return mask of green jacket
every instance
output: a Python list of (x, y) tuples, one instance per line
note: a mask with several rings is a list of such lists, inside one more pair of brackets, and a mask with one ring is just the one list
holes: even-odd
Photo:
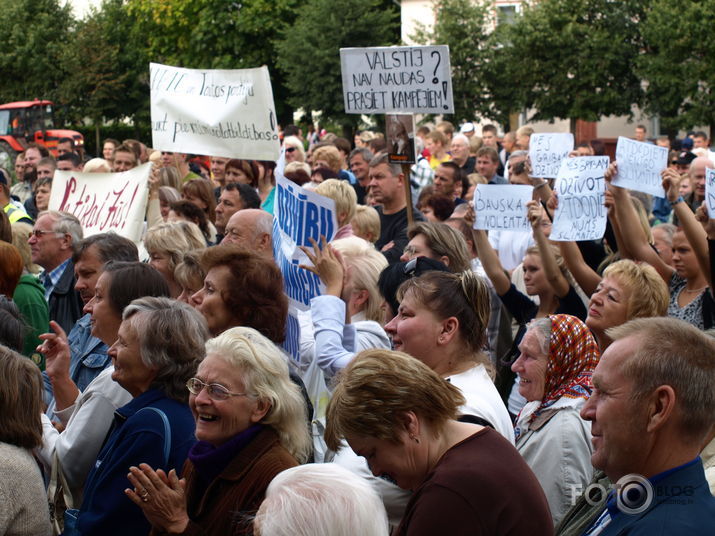
[(36, 347), (42, 342), (38, 335), (49, 332), (49, 314), (48, 305), (44, 297), (45, 288), (33, 274), (22, 274), (13, 296), (14, 301), (18, 307), (28, 327), (23, 346), (23, 355), (30, 357), (43, 371), (45, 367), (45, 357), (36, 351)]

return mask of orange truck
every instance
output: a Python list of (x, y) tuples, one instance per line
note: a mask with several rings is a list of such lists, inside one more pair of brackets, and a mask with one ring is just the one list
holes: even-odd
[(74, 139), (78, 151), (82, 154), (84, 146), (84, 138), (78, 131), (54, 128), (53, 109), (53, 103), (50, 101), (37, 99), (32, 101), (25, 101), (0, 104), (0, 166), (12, 171), (15, 161), (16, 155), (24, 150), (29, 142), (34, 142), (46, 146), (53, 156), (57, 156), (56, 148), (59, 140), (66, 137)]

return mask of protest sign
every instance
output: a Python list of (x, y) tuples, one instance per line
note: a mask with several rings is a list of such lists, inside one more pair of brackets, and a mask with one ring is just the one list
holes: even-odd
[(310, 306), (310, 300), (323, 292), (324, 286), (317, 275), (299, 267), (300, 264), (311, 265), (310, 259), (298, 248), (304, 246), (311, 248), (310, 237), (319, 243), (322, 234), (329, 242), (337, 230), (334, 200), (304, 189), (289, 180), (278, 178), (276, 188), (275, 215), (273, 229), (273, 250), (275, 260), (283, 275), (285, 289), (290, 305), (300, 310), (307, 310)]
[(668, 152), (667, 148), (647, 143), (635, 141), (625, 137), (618, 137), (616, 152), (616, 159), (619, 171), (612, 181), (614, 185), (650, 194), (659, 197), (665, 197), (665, 192), (662, 187), (662, 178), (660, 174), (667, 166)]
[(299, 363), (300, 359), (300, 340), (301, 334), (300, 323), (298, 317), (299, 311), (294, 307), (289, 305), (286, 321), (286, 327), (285, 340), (281, 345), (288, 355), (293, 359), (295, 363)]
[(476, 216), (474, 229), (528, 231), (532, 230), (527, 215), (527, 202), (532, 199), (533, 186), (524, 185), (498, 185), (478, 184), (474, 194), (474, 205)]
[(276, 160), (279, 155), (280, 144), (271, 85), (267, 67), (235, 70), (207, 70), (187, 69), (151, 63), (150, 70), (152, 136), (154, 148), (165, 151), (259, 160)]
[(555, 178), (559, 171), (562, 160), (568, 157), (568, 154), (574, 149), (574, 136), (570, 133), (541, 133), (532, 135), (529, 142), (529, 153), (532, 169), (531, 176), (539, 178)]
[[(706, 204), (708, 212), (708, 217), (711, 219), (715, 218), (715, 169), (710, 168), (706, 168), (705, 196), (706, 200)], [(687, 178), (683, 180), (688, 180)]]
[(448, 114), (454, 111), (449, 53), (449, 47), (445, 45), (431, 46), (355, 48), (341, 48), (340, 52), (345, 112), (349, 114), (368, 114), (398, 112)]
[(387, 140), (388, 159), (390, 163), (407, 164), (412, 164), (416, 163), (416, 157), (414, 140), (415, 130), (414, 114), (386, 114), (385, 118), (386, 122)]
[(152, 164), (148, 163), (121, 173), (86, 173), (56, 170), (48, 209), (67, 212), (77, 217), (81, 223), (85, 237), (100, 233), (112, 231), (137, 243), (141, 240), (147, 201), (147, 184)]
[(594, 240), (602, 238), (605, 232), (607, 217), (607, 212), (604, 206), (605, 190), (605, 182), (604, 175), (610, 162), (609, 156), (585, 156), (583, 157), (567, 158), (562, 161), (555, 185), (559, 203), (555, 213), (550, 239), (554, 241), (577, 241)]

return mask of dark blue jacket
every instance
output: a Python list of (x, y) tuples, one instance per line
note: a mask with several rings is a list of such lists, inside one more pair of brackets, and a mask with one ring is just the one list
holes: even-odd
[(600, 536), (620, 535), (667, 536), (673, 535), (708, 536), (715, 534), (715, 499), (711, 493), (705, 477), (702, 461), (699, 457), (693, 461), (655, 476), (651, 480), (653, 488), (653, 495), (648, 507), (642, 512), (632, 515), (618, 511), (614, 512), (609, 503), (612, 520), (604, 529)]
[[(85, 536), (144, 535), (149, 533), (150, 525), (140, 509), (124, 495), (124, 490), (130, 486), (127, 476), (130, 466), (137, 466), (141, 463), (148, 463), (153, 469), (161, 468), (168, 472), (172, 468), (180, 472), (190, 448), (195, 442), (195, 423), (188, 405), (168, 398), (160, 390), (150, 389), (116, 411), (113, 425), (107, 439), (87, 480), (79, 516), (79, 532)], [(164, 462), (164, 425), (160, 416), (151, 410), (139, 411), (147, 407), (155, 407), (164, 412), (169, 420), (171, 431), (171, 445), (168, 465)]]

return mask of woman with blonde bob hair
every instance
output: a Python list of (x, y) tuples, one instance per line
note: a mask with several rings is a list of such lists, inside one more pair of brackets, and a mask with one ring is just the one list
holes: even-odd
[(311, 451), (311, 440), (306, 422), (305, 406), (299, 388), (290, 379), (286, 360), (272, 342), (252, 328), (237, 327), (229, 329), (206, 343), (206, 356), (199, 366), (195, 377), (188, 380), (189, 404), (196, 420), (196, 436), (199, 441), (190, 451), (181, 482), (174, 471), (167, 476), (153, 470), (145, 464), (131, 470), (130, 480), (136, 490), (128, 492), (129, 497), (141, 508), (157, 533), (197, 533), (219, 536), (251, 533), (252, 518), (263, 500), (268, 485), (275, 476), (284, 470), (307, 461)]
[(144, 245), (150, 256), (149, 264), (162, 274), (169, 285), (172, 297), (177, 298), (181, 293), (181, 288), (174, 278), (174, 271), (177, 265), (183, 260), (183, 256), (190, 251), (205, 248), (206, 243), (200, 230), (195, 223), (184, 221), (161, 223), (148, 230), (144, 238)]
[(456, 421), (456, 417), (465, 400), (458, 388), (446, 381), (423, 363), (403, 353), (384, 350), (369, 350), (359, 354), (340, 376), (327, 410), (326, 442), (331, 449), (337, 449), (344, 437), (356, 454), (366, 459), (373, 474), (387, 476), (401, 488), (413, 491), (400, 525), (392, 534), (464, 534), (467, 527), (481, 529), (481, 533), (498, 535), (505, 534), (544, 535), (554, 533), (546, 500), (537, 480), (514, 446), (489, 427)]

